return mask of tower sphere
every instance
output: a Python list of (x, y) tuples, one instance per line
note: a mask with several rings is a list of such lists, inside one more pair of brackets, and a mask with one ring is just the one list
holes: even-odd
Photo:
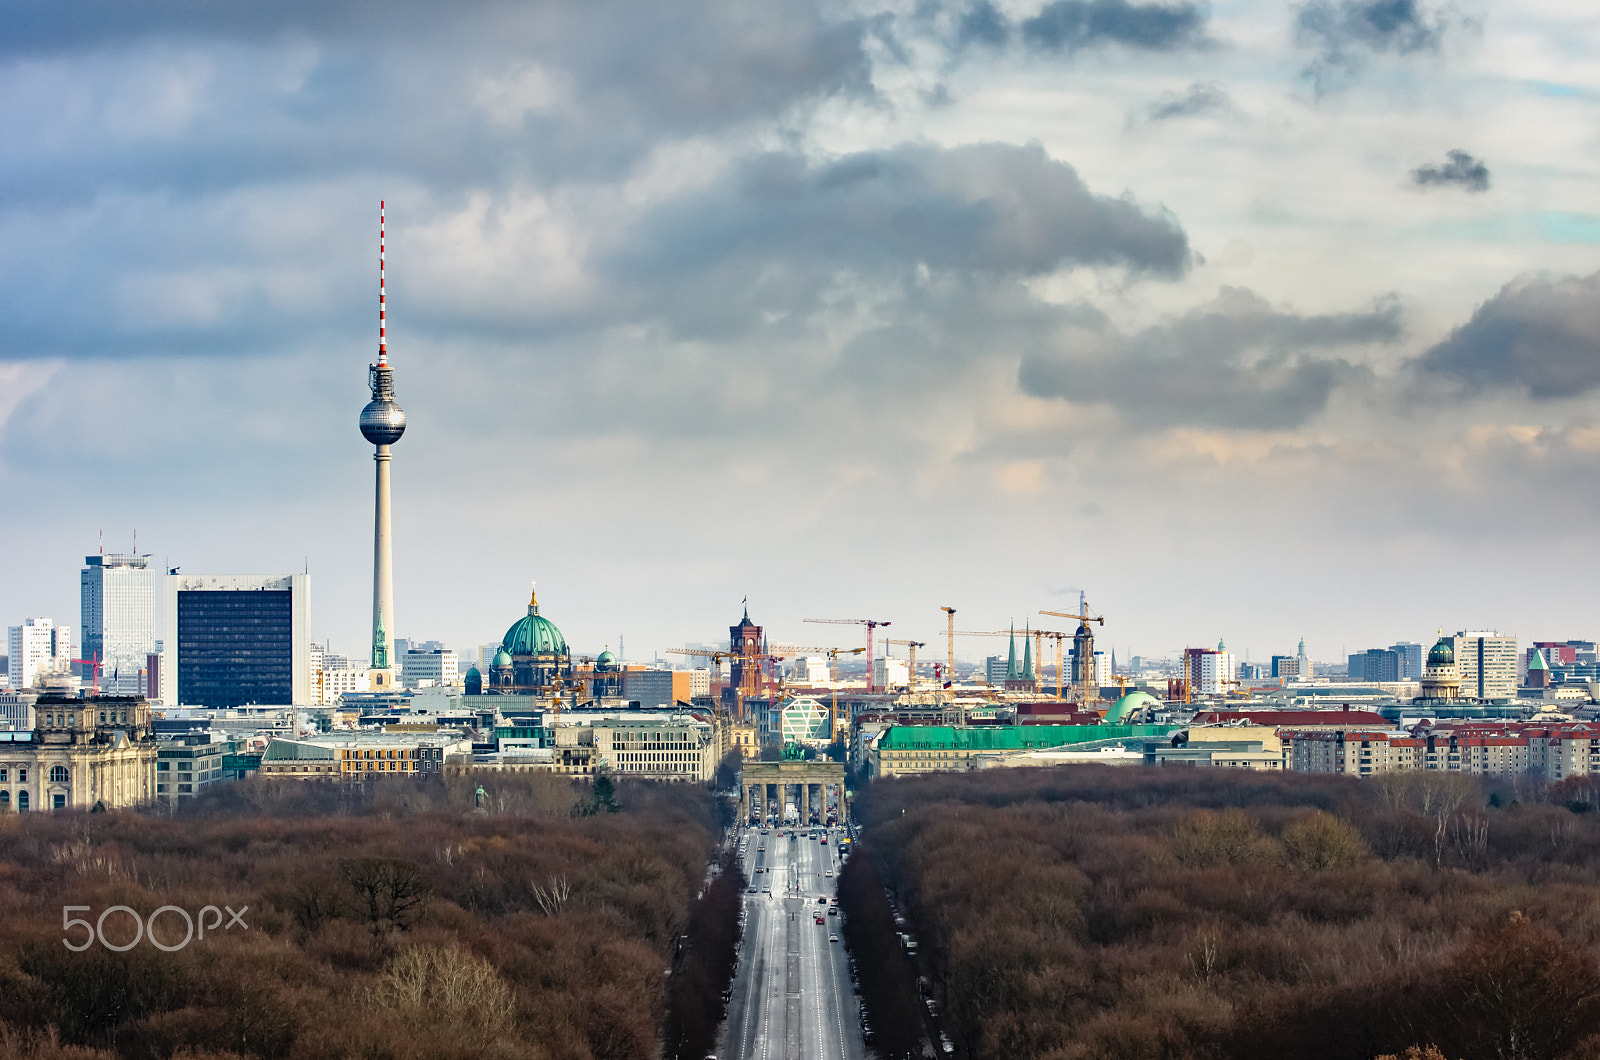
[(404, 433), (406, 422), (404, 410), (393, 400), (375, 398), (366, 405), (360, 414), (359, 425), (364, 438), (373, 445), (390, 445), (398, 441)]

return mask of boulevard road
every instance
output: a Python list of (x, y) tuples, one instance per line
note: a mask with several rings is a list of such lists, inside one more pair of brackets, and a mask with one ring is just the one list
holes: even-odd
[[(744, 870), (756, 893), (744, 895), (745, 920), (742, 946), (718, 1053), (719, 1060), (865, 1060), (857, 997), (853, 991), (843, 942), (828, 941), (839, 933), (839, 916), (826, 915), (831, 903), (818, 903), (817, 898), (833, 899), (839, 866), (836, 842), (841, 830), (830, 829), (825, 847), (804, 828), (794, 840), (773, 827), (765, 837), (754, 827), (743, 832)], [(823, 915), (824, 925), (815, 924), (816, 915)]]

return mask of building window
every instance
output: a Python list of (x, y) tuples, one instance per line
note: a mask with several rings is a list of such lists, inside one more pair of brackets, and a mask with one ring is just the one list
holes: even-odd
[(17, 808), (18, 812), (27, 812), (29, 809), (29, 792), (22, 790), (17, 793)]
[(50, 768), (49, 779), (51, 783), (63, 784), (69, 782), (69, 775), (68, 770), (65, 766), (57, 765)]
[(66, 808), (66, 795), (57, 793), (52, 796), (52, 800), (53, 808), (58, 810)]
[[(26, 783), (28, 779), (28, 770), (24, 767), (18, 767), (18, 782), (22, 783)], [(24, 796), (27, 793), (23, 793)]]

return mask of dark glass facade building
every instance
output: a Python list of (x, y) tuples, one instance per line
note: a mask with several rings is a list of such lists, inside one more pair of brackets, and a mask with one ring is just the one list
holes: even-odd
[(292, 595), (290, 591), (257, 590), (253, 591), (193, 591), (177, 593), (179, 705), (230, 707), (252, 704), (287, 704), (292, 702)]
[(273, 706), (310, 704), (310, 646), (306, 631), (309, 600), (309, 575), (299, 574), (281, 578), (244, 575), (170, 575), (166, 577), (161, 682), (162, 701), (169, 706), (241, 707), (250, 705)]

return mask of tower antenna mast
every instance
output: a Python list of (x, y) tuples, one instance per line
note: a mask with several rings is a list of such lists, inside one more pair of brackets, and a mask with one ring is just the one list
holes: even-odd
[(385, 201), (380, 200), (379, 307), (379, 337), (378, 366), (387, 367), (386, 336), (386, 219)]

